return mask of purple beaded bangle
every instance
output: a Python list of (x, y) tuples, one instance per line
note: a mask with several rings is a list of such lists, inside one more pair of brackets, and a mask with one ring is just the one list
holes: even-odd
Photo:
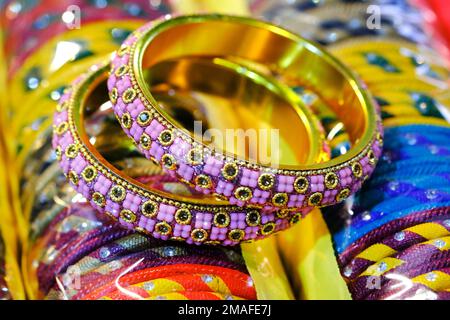
[[(149, 159), (161, 164), (165, 171), (175, 176), (181, 181), (193, 186), (202, 193), (215, 195), (227, 200), (233, 205), (257, 207), (267, 209), (280, 209), (292, 208), (309, 210), (313, 207), (332, 205), (343, 200), (361, 188), (362, 182), (370, 176), (382, 151), (382, 129), (379, 110), (365, 89), (343, 65), (314, 45), (286, 31), (266, 23), (246, 18), (213, 15), (175, 17), (166, 21), (152, 22), (139, 29), (129, 36), (114, 56), (108, 84), (110, 98), (115, 113), (127, 135), (134, 140), (140, 151)], [(354, 146), (348, 153), (325, 163), (277, 169), (250, 162), (215, 151), (196, 140), (167, 116), (151, 95), (143, 75), (144, 59), (152, 59), (145, 64), (145, 68), (162, 60), (194, 55), (214, 56), (216, 40), (212, 39), (211, 52), (202, 52), (209, 47), (196, 48), (195, 33), (200, 30), (198, 37), (202, 39), (211, 39), (201, 32), (212, 30), (221, 23), (231, 24), (230, 29), (237, 26), (250, 29), (249, 34), (256, 29), (268, 31), (264, 36), (272, 36), (277, 42), (282, 34), (292, 46), (299, 47), (300, 43), (305, 44), (306, 60), (322, 59), (333, 75), (339, 74), (343, 83), (333, 96), (329, 94), (328, 100), (349, 130)], [(237, 52), (224, 52), (223, 57), (250, 49), (234, 35), (237, 45), (229, 44)], [(174, 41), (181, 39), (182, 44), (178, 45), (167, 38), (158, 39), (159, 35), (167, 33), (173, 36)], [(168, 53), (153, 43), (170, 43)], [(359, 107), (364, 116), (348, 116)], [(324, 87), (333, 85), (332, 80), (324, 79)], [(217, 47), (225, 50), (228, 46), (217, 43)], [(202, 24), (212, 23), (209, 29)], [(191, 25), (179, 33), (185, 25)], [(349, 108), (346, 114), (341, 110)], [(192, 40), (192, 47), (187, 45)]]
[(54, 118), (54, 127), (53, 144), (60, 166), (74, 188), (86, 198), (97, 209), (116, 219), (125, 227), (149, 234), (156, 238), (178, 240), (198, 244), (203, 243), (227, 245), (235, 245), (241, 242), (265, 237), (274, 232), (287, 228), (309, 212), (311, 208), (295, 210), (244, 208), (205, 198), (190, 198), (169, 194), (159, 190), (150, 188), (126, 175), (110, 164), (100, 155), (90, 143), (83, 126), (83, 113), (88, 96), (101, 81), (106, 81), (109, 64), (92, 67), (87, 74), (80, 76), (64, 94), (59, 102)]

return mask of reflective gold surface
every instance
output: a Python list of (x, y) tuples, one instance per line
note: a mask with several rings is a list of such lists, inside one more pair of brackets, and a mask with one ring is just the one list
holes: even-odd
[(364, 150), (376, 134), (376, 112), (369, 94), (351, 72), (337, 60), (318, 46), (302, 38), (283, 29), (267, 23), (247, 18), (216, 15), (195, 15), (175, 18), (157, 25), (138, 40), (133, 67), (138, 84), (151, 104), (157, 105), (150, 89), (145, 83), (144, 70), (162, 61), (186, 56), (203, 57), (221, 57), (227, 59), (244, 59), (268, 66), (275, 76), (279, 77), (289, 85), (301, 85), (316, 92), (336, 113), (344, 125), (350, 137), (353, 147), (349, 152), (326, 163), (303, 166), (293, 165), (280, 165), (285, 169), (326, 168), (350, 160)]
[[(276, 84), (266, 87), (250, 79), (247, 74), (241, 74), (219, 64), (215, 64), (213, 60), (208, 61), (188, 60), (167, 62), (155, 67), (152, 77), (147, 77), (148, 82), (156, 91), (164, 104), (165, 112), (177, 118), (173, 108), (173, 100), (175, 96), (178, 100), (177, 108), (184, 108), (185, 113), (179, 113), (184, 116), (189, 113), (191, 118), (205, 117), (210, 121), (219, 123), (224, 117), (217, 118), (217, 114), (210, 116), (207, 111), (218, 107), (215, 100), (213, 105), (202, 103), (203, 108), (199, 108), (189, 99), (187, 104), (180, 96), (180, 92), (184, 93), (197, 91), (205, 94), (204, 90), (213, 98), (226, 100), (230, 96), (235, 95), (235, 99), (229, 99), (231, 104), (230, 108), (240, 108), (242, 104), (246, 106), (250, 105), (248, 94), (256, 98), (254, 108), (259, 107), (263, 111), (266, 107), (270, 110), (280, 107), (290, 109), (292, 113), (292, 121), (296, 128), (302, 128), (303, 116), (307, 119), (304, 123), (304, 127), (309, 126), (315, 136), (319, 136), (318, 130), (314, 125), (314, 116), (310, 119), (301, 113), (302, 107), (297, 104), (298, 100), (297, 96), (284, 95), (284, 89), (279, 89)], [(110, 109), (110, 104), (105, 86), (107, 75), (105, 66), (97, 70), (80, 89), (79, 94), (75, 101), (74, 121), (83, 144), (87, 146), (91, 154), (102, 163), (113, 173), (120, 176), (138, 186), (145, 187), (110, 164), (106, 158), (93, 146), (98, 145), (108, 150), (110, 156), (113, 156), (115, 151), (108, 148), (107, 145), (114, 145), (118, 149), (135, 149), (126, 140), (123, 132), (119, 127), (115, 129), (109, 124), (103, 127), (100, 140), (86, 131), (86, 120), (96, 112), (99, 108), (106, 112)], [(316, 157), (323, 152), (318, 148), (313, 151), (308, 149), (309, 144), (299, 144), (297, 150), (299, 160), (307, 161), (306, 157), (302, 159), (303, 155)], [(227, 204), (222, 201), (211, 196), (192, 196), (185, 200), (192, 203), (213, 204)], [(188, 82), (191, 77), (190, 68), (185, 68), (186, 72), (176, 72), (176, 77), (172, 78), (170, 72), (166, 72), (168, 68), (176, 68), (181, 65), (194, 67), (199, 76), (196, 81)], [(166, 193), (160, 190), (152, 190), (152, 192), (175, 199), (184, 199), (183, 196)], [(264, 120), (269, 121), (278, 117), (268, 113), (267, 118), (261, 117), (259, 121)], [(255, 114), (247, 121), (255, 127)], [(311, 139), (308, 134), (310, 132), (303, 128), (305, 139)], [(211, 68), (215, 68), (212, 73), (217, 76), (223, 71), (223, 76), (211, 77)], [(104, 140), (109, 136), (104, 133), (109, 133), (112, 144)], [(175, 90), (178, 94), (167, 95), (171, 90)], [(227, 77), (235, 78), (226, 85)], [(235, 82), (243, 84), (236, 86)], [(316, 143), (321, 141), (319, 137)]]

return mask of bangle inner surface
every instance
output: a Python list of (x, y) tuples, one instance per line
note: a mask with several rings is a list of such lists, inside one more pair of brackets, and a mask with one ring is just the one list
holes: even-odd
[(151, 104), (156, 104), (142, 74), (144, 70), (162, 61), (184, 56), (207, 57), (220, 57), (234, 59), (245, 59), (267, 66), (281, 77), (289, 85), (301, 85), (316, 92), (332, 109), (342, 122), (346, 129), (353, 147), (344, 155), (335, 158), (326, 163), (306, 166), (296, 166), (282, 164), (281, 168), (291, 169), (316, 168), (327, 167), (351, 159), (364, 150), (374, 136), (376, 129), (376, 115), (371, 98), (349, 70), (333, 57), (312, 43), (283, 29), (263, 22), (245, 18), (215, 15), (211, 16), (200, 15), (180, 17), (161, 23), (145, 33), (137, 42), (133, 60), (133, 67), (138, 84)]

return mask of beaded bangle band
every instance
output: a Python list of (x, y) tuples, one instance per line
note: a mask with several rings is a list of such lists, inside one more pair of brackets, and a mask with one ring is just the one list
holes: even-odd
[[(299, 211), (280, 210), (263, 210), (251, 207), (243, 208), (220, 201), (213, 198), (184, 197), (152, 189), (125, 175), (106, 161), (90, 143), (82, 123), (84, 108), (90, 91), (106, 78), (106, 71), (109, 66), (93, 67), (91, 71), (74, 82), (73, 87), (66, 92), (61, 100), (54, 118), (54, 128), (53, 145), (63, 171), (69, 179), (72, 186), (86, 198), (97, 209), (118, 220), (125, 227), (152, 235), (157, 238), (180, 240), (198, 244), (204, 243), (228, 245), (235, 245), (242, 241), (262, 238), (274, 232), (288, 227), (310, 211), (309, 207)], [(150, 147), (151, 136), (141, 133), (139, 145), (143, 147)], [(137, 111), (132, 111), (129, 116), (135, 116)], [(191, 170), (186, 166), (186, 171)], [(265, 197), (263, 192), (261, 198)]]
[[(334, 204), (341, 201), (360, 188), (362, 183), (373, 171), (382, 148), (382, 131), (379, 113), (368, 93), (356, 78), (340, 63), (317, 46), (285, 30), (267, 23), (246, 18), (216, 15), (200, 15), (180, 17), (158, 23), (150, 23), (131, 34), (116, 54), (108, 84), (111, 101), (118, 119), (127, 118), (121, 124), (124, 130), (138, 145), (144, 132), (150, 139), (151, 148), (138, 147), (147, 158), (160, 161), (162, 157), (175, 159), (174, 164), (165, 170), (174, 172), (182, 181), (195, 185), (206, 194), (211, 193), (228, 199), (231, 204), (256, 206), (268, 208), (309, 208)], [(143, 70), (161, 61), (194, 55), (198, 56), (237, 57), (270, 66), (296, 85), (300, 83), (309, 89), (320, 93), (321, 98), (332, 107), (347, 129), (353, 146), (349, 152), (326, 163), (309, 165), (283, 165), (278, 169), (247, 160), (226, 151), (216, 151), (205, 145), (181, 128), (158, 105), (151, 93), (145, 79)], [(185, 158), (192, 153), (199, 154), (198, 161), (193, 162)], [(146, 116), (145, 123), (139, 118), (143, 112)], [(265, 49), (254, 51), (255, 47)]]

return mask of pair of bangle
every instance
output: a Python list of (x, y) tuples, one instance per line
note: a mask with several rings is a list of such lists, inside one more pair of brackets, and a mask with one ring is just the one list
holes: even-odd
[[(278, 27), (251, 19), (214, 15), (176, 17), (162, 22), (151, 23), (135, 32), (124, 42), (112, 62), (112, 70), (108, 83), (113, 108), (124, 130), (135, 142), (138, 148), (146, 157), (157, 162), (169, 173), (202, 193), (214, 195), (230, 202), (229, 204), (215, 200), (190, 198), (185, 199), (148, 189), (125, 176), (109, 164), (92, 148), (82, 129), (83, 109), (89, 100), (89, 93), (102, 81), (105, 67), (96, 67), (87, 75), (78, 79), (61, 100), (54, 118), (54, 146), (63, 169), (74, 187), (86, 197), (98, 209), (116, 218), (124, 225), (163, 239), (173, 238), (193, 243), (209, 243), (231, 245), (247, 240), (263, 237), (287, 227), (316, 206), (330, 205), (343, 200), (358, 189), (373, 171), (382, 148), (382, 132), (379, 114), (369, 94), (353, 75), (335, 59), (311, 43)], [(282, 165), (278, 168), (266, 166), (225, 150), (216, 150), (203, 144), (159, 106), (149, 90), (144, 70), (163, 62), (195, 55), (203, 58), (233, 56), (237, 59), (250, 60), (270, 67), (272, 72), (280, 75), (289, 83), (296, 82), (318, 93), (341, 119), (347, 129), (353, 145), (349, 152), (328, 162), (309, 165)], [(300, 139), (305, 146), (291, 145), (297, 152), (297, 161), (311, 162), (322, 154), (317, 125), (306, 110), (294, 107), (294, 113), (287, 108), (279, 109), (299, 117), (301, 126), (291, 127), (291, 135), (297, 130), (296, 140)], [(298, 101), (292, 94), (271, 82), (270, 86), (289, 101)], [(310, 149), (308, 156), (298, 156), (300, 148)], [(178, 40), (168, 46), (172, 37)], [(242, 36), (246, 41), (236, 41)], [(265, 48), (258, 52), (255, 47)], [(184, 86), (182, 81), (176, 85)]]

